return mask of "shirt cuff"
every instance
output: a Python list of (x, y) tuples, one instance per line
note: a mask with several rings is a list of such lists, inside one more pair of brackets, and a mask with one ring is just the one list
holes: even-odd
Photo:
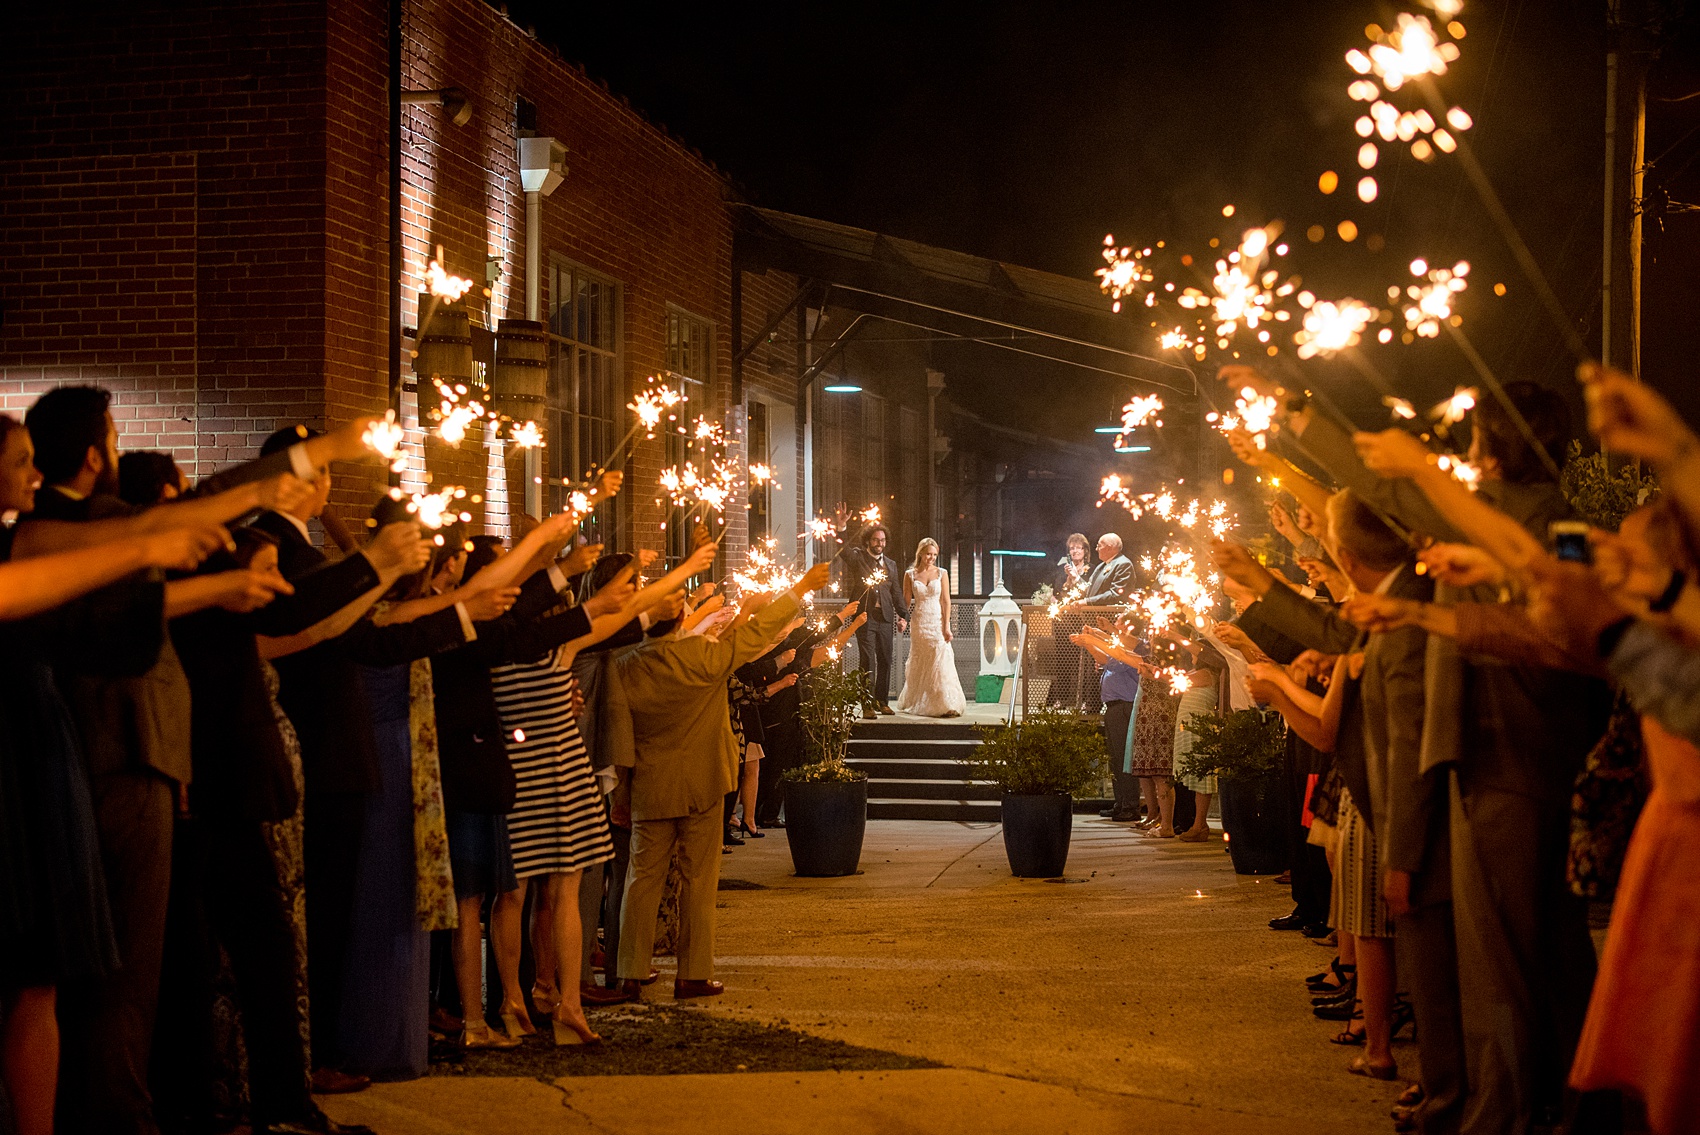
[(312, 463), (307, 455), (305, 443), (298, 443), (287, 449), (292, 471), (298, 479), (308, 482), (315, 480), (318, 474), (318, 470)]
[(568, 579), (557, 565), (552, 563), (547, 568), (548, 577), (557, 592), (565, 591), (569, 583)]
[(650, 615), (646, 612), (642, 612), (638, 617), (638, 621), (641, 629), (647, 632), (651, 625), (652, 621)]
[(457, 601), (453, 607), (459, 619), (466, 642), (474, 642), (478, 637), (475, 625), (464, 603)]

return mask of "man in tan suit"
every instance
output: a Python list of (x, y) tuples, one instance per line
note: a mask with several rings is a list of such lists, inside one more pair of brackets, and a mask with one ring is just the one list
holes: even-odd
[(724, 797), (737, 786), (738, 750), (729, 715), (728, 681), (732, 671), (760, 656), (794, 617), (804, 595), (827, 584), (830, 564), (817, 564), (792, 588), (720, 638), (670, 636), (650, 640), (617, 658), (609, 673), (609, 725), (618, 777), (613, 804), (616, 820), (629, 813), (631, 824), (630, 864), (623, 898), (618, 968), (623, 990), (636, 999), (649, 972), (659, 909), (673, 852), (679, 850), (682, 875), (675, 998), (720, 995), (724, 986), (713, 979), (714, 926), (721, 848)]

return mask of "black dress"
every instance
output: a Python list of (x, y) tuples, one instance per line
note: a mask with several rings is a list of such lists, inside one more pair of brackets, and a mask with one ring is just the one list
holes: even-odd
[[(41, 629), (27, 621), (0, 623), (0, 987), (14, 989), (105, 975), (117, 968), (118, 961), (87, 780), (71, 720), (40, 651)], [(13, 531), (0, 527), (0, 563), (10, 559)]]

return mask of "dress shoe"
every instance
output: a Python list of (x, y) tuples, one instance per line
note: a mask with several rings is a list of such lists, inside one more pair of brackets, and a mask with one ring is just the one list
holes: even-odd
[(640, 984), (647, 986), (656, 982), (660, 976), (660, 970), (651, 967), (646, 978), (639, 979)]
[(476, 1049), (507, 1049), (517, 1047), (523, 1042), (518, 1038), (503, 1032), (496, 1032), (487, 1025), (479, 1022), (472, 1022), (465, 1026), (461, 1034), (460, 1047), (465, 1050)]
[(344, 1094), (362, 1091), (369, 1087), (371, 1082), (368, 1076), (347, 1073), (329, 1067), (314, 1070), (311, 1075), (311, 1091), (315, 1094)]
[(255, 1124), (253, 1128), (254, 1135), (377, 1135), (370, 1127), (352, 1124), (345, 1125), (334, 1122), (316, 1107), (311, 1107), (308, 1112), (296, 1118)]
[(1321, 922), (1303, 927), (1302, 932), (1305, 937), (1311, 939), (1320, 939), (1328, 937), (1332, 932), (1331, 928)]
[(1099, 809), (1098, 814), (1100, 818), (1110, 819), (1114, 817), (1118, 811), (1115, 807)]
[(879, 715), (893, 715), (896, 713), (888, 703), (880, 703), (877, 707)]
[(1142, 817), (1140, 812), (1136, 809), (1114, 809), (1108, 817), (1115, 822), (1130, 823), (1139, 821)]
[(1271, 919), (1268, 924), (1270, 929), (1279, 931), (1300, 930), (1305, 926), (1302, 918), (1296, 911), (1287, 915)]
[(1292, 876), (1290, 870), (1281, 872), (1274, 880), (1278, 885), (1286, 885), (1290, 886), (1292, 883)]
[(633, 979), (625, 979), (620, 982), (618, 991), (629, 1001), (641, 1002), (644, 983)]
[(724, 992), (723, 982), (713, 980), (676, 980), (674, 986), (674, 998), (679, 999), (718, 996)]
[(632, 1000), (622, 989), (610, 989), (599, 986), (592, 982), (580, 982), (580, 1005), (587, 1007), (603, 1006), (622, 1003)]

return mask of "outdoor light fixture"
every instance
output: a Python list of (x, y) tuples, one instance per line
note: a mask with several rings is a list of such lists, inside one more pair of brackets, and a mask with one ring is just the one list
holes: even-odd
[(1124, 427), (1098, 427), (1093, 430), (1097, 434), (1123, 434), (1130, 432)]
[(830, 393), (856, 393), (861, 392), (863, 388), (859, 385), (851, 384), (833, 384), (822, 387), (824, 391)]
[(527, 137), (519, 139), (519, 160), (522, 188), (525, 193), (538, 193), (548, 197), (563, 182), (566, 172), (566, 148), (553, 137)]
[(1044, 558), (1049, 554), (1042, 551), (997, 549), (992, 549), (988, 554), (995, 556), (1010, 556), (1030, 558)]
[(441, 106), (447, 111), (454, 126), (464, 126), (470, 121), (473, 109), (469, 96), (458, 88), (451, 87), (446, 89), (427, 91), (405, 91), (401, 93), (401, 105), (416, 105)]
[(1117, 446), (1114, 450), (1119, 453), (1143, 453), (1152, 451), (1150, 446), (1139, 446), (1123, 447)]

